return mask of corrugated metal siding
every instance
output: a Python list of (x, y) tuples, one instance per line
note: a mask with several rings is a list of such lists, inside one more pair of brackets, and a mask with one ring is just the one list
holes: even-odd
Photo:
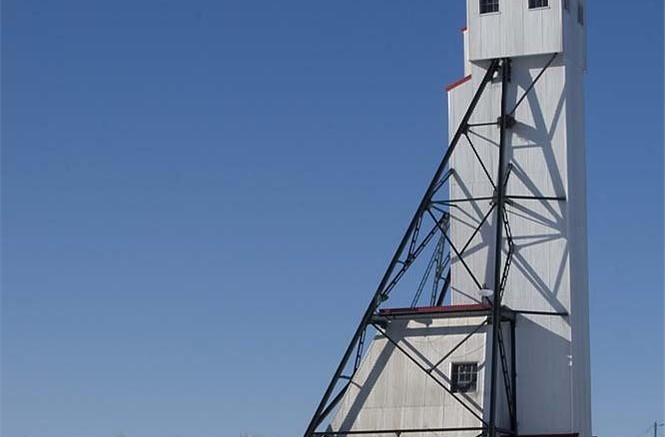
[(532, 55), (560, 52), (563, 50), (562, 7), (560, 0), (550, 0), (550, 7), (530, 10), (527, 0), (501, 0), (499, 13), (479, 14), (479, 0), (468, 0), (467, 17), (469, 27), (470, 43), (470, 61), (477, 61), (505, 57)]
[[(378, 335), (373, 341), (349, 389), (343, 398), (331, 424), (332, 431), (402, 429), (456, 427), (478, 427), (480, 422), (383, 336)], [(424, 316), (411, 320), (395, 320), (388, 325), (388, 335), (412, 353), (427, 369), (437, 362), (470, 332), (483, 322), (483, 317), (444, 319), (437, 319)], [(452, 362), (477, 362), (484, 367), (486, 344), (486, 326), (438, 367), (432, 374), (442, 382), (449, 383), (450, 367)], [(479, 391), (461, 395), (478, 414), (482, 414), (484, 378), (481, 372), (478, 382)], [(454, 435), (474, 437), (478, 432), (467, 432)], [(437, 435), (429, 433), (421, 437)]]
[[(568, 202), (516, 201), (508, 207), (512, 231), (518, 246), (503, 302), (512, 308), (538, 311), (569, 312), (571, 317), (520, 316), (517, 324), (519, 421), (521, 434), (579, 433), (584, 437), (591, 437), (586, 218), (586, 174), (584, 132), (583, 76), (586, 65), (586, 45), (585, 28), (577, 22), (577, 10), (563, 11), (558, 1), (551, 1), (548, 9), (529, 11), (525, 1), (502, 2), (501, 14), (477, 16), (477, 1), (469, 0), (468, 17), (473, 80), (449, 91), (449, 124), (451, 137), (464, 113), (486, 66), (484, 59), (507, 56), (512, 58), (512, 79), (508, 101), (514, 103), (544, 66), (553, 53), (567, 49), (556, 60), (515, 114), (518, 124), (511, 130), (507, 144), (509, 157), (514, 167), (507, 190), (510, 195), (541, 196), (565, 196)], [(451, 184), (451, 198), (492, 197), (493, 189), (464, 138), (450, 161), (457, 175)], [(493, 287), (493, 252), (495, 216), (465, 253), (465, 260), (483, 286)], [(458, 204), (451, 220), (452, 241), (461, 248), (489, 208), (489, 201)], [(470, 136), (494, 179), (496, 174), (499, 129), (491, 126), (473, 128)], [(460, 262), (454, 262), (452, 273), (453, 304), (467, 303), (479, 299), (476, 285)], [(499, 115), (500, 85), (489, 86), (470, 123), (495, 121)]]

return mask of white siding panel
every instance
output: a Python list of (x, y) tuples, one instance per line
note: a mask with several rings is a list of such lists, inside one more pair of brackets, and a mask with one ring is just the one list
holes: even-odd
[[(479, 421), (409, 359), (382, 336), (376, 335), (348, 391), (344, 396), (330, 426), (333, 431), (398, 429), (410, 428), (479, 427)], [(423, 366), (430, 368), (477, 326), (483, 322), (483, 318), (476, 317), (463, 319), (427, 318), (391, 321), (387, 329), (388, 334), (416, 357)], [(477, 362), (484, 367), (487, 336), (483, 328), (437, 368), (433, 375), (448, 386), (451, 362)], [(485, 380), (481, 370), (478, 381), (478, 391), (461, 395), (477, 414), (482, 414)], [(460, 437), (474, 437), (475, 432), (454, 434)], [(420, 437), (428, 437), (435, 434), (429, 433)]]
[[(583, 70), (576, 64), (568, 65), (566, 56), (559, 55), (515, 113), (517, 124), (509, 133), (507, 140), (507, 159), (514, 167), (507, 188), (507, 195), (565, 197), (566, 202), (515, 200), (507, 208), (516, 248), (503, 303), (514, 309), (569, 313), (570, 317), (520, 316), (517, 324), (519, 424), (521, 434), (579, 432), (582, 437), (591, 436), (590, 419), (587, 268), (586, 257), (586, 195), (582, 87)], [(457, 175), (450, 185), (451, 199), (492, 196), (492, 188), (466, 140), (462, 140), (450, 161)], [(492, 249), (495, 232), (493, 215), (463, 257), (482, 285), (493, 287), (494, 271)], [(552, 56), (546, 55), (512, 58), (512, 78), (509, 88), (508, 101), (514, 104)], [(457, 247), (463, 247), (488, 206), (488, 202), (470, 202), (458, 206), (452, 211), (451, 238)], [(451, 91), (449, 119), (451, 135), (455, 131), (484, 72), (483, 64), (473, 67), (473, 80)], [(496, 126), (471, 128), (470, 136), (479, 154), (487, 164), (492, 177), (496, 179), (499, 130)], [(452, 272), (453, 303), (466, 303), (478, 298), (477, 287), (460, 261), (454, 258)], [(490, 84), (470, 123), (488, 122), (498, 118), (501, 91), (499, 84)]]
[(521, 56), (560, 52), (563, 50), (562, 5), (559, 0), (552, 0), (549, 7), (532, 10), (528, 9), (528, 0), (501, 0), (499, 13), (485, 14), (479, 14), (478, 0), (468, 0), (468, 8), (467, 17), (469, 25), (470, 51), (470, 59), (475, 62), (497, 58)]

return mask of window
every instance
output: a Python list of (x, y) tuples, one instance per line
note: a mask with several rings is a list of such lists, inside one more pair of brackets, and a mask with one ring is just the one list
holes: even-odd
[(460, 393), (475, 392), (477, 389), (477, 385), (478, 363), (452, 363), (452, 384), (451, 391), (454, 393)]
[(480, 0), (480, 14), (484, 14), (488, 13), (499, 12), (499, 0)]
[(584, 13), (584, 7), (581, 3), (579, 4), (578, 5), (578, 21), (580, 25), (584, 25), (585, 20)]
[(549, 5), (548, 0), (529, 0), (529, 9), (533, 9), (537, 8), (548, 7)]
[(567, 11), (570, 11), (570, 0), (563, 0), (564, 9)]

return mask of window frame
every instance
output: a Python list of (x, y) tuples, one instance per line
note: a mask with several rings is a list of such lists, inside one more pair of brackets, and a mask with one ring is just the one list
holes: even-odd
[[(536, 10), (549, 8), (550, 6), (549, 0), (527, 0), (527, 5), (529, 10)], [(540, 4), (536, 6), (532, 6), (532, 2), (534, 3), (539, 2), (537, 3), (544, 2), (544, 5)]]
[(571, 10), (571, 0), (563, 0), (563, 6), (564, 10), (568, 11), (569, 13)]
[[(479, 0), (478, 4), (479, 6), (479, 15), (484, 15), (495, 14), (500, 13), (500, 0)], [(487, 10), (483, 13), (483, 7), (487, 8), (491, 8), (491, 10)]]
[[(451, 365), (451, 393), (474, 393), (478, 391), (478, 386), (479, 362), (453, 362)], [(465, 380), (461, 380), (463, 376)]]

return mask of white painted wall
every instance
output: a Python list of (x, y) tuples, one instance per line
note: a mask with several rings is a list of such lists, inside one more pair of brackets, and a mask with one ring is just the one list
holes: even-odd
[[(583, 76), (586, 65), (586, 39), (584, 27), (577, 20), (577, 0), (571, 0), (571, 11), (565, 11), (559, 1), (551, 0), (548, 10), (528, 11), (526, 0), (503, 0), (500, 14), (477, 16), (478, 0), (468, 0), (468, 9), (472, 79), (449, 92), (449, 124), (452, 137), (488, 65), (486, 58), (510, 56), (512, 60), (512, 81), (509, 86), (508, 102), (514, 104), (551, 57), (552, 52), (562, 52), (515, 114), (518, 124), (508, 133), (506, 158), (515, 166), (507, 187), (507, 194), (531, 196), (566, 196), (567, 202), (535, 201), (515, 201), (507, 208), (517, 248), (503, 302), (511, 308), (535, 311), (568, 312), (570, 317), (521, 316), (517, 324), (519, 425), (522, 434), (579, 432), (582, 437), (591, 437), (586, 218), (586, 174), (584, 132)], [(493, 190), (467, 141), (463, 139), (452, 157), (451, 166), (457, 173), (451, 184), (451, 198), (492, 197)], [(496, 218), (494, 214), (463, 256), (482, 287), (494, 288), (493, 252)], [(452, 211), (451, 238), (458, 249), (464, 246), (474, 229), (490, 207), (489, 201), (460, 204)], [(471, 139), (494, 180), (497, 173), (499, 127), (472, 127)], [(453, 304), (478, 301), (477, 286), (460, 261), (454, 259), (452, 275)], [(489, 85), (470, 123), (494, 122), (499, 117), (501, 86), (498, 81)]]
[(464, 27), (462, 30), (463, 35), (464, 55), (464, 75), (466, 76), (471, 75), (472, 67), (470, 61), (470, 50), (469, 35), (468, 28)]
[(499, 12), (484, 14), (479, 14), (479, 0), (467, 0), (467, 18), (469, 27), (470, 43), (470, 60), (475, 61), (487, 60), (495, 58), (519, 56), (561, 52), (563, 48), (562, 5), (562, 0), (550, 0), (547, 8), (529, 9), (527, 0), (500, 0)]
[(562, 11), (564, 54), (568, 62), (575, 65), (583, 71), (586, 71), (587, 65), (587, 52), (586, 29), (586, 25), (580, 25), (578, 18), (578, 5), (582, 5), (584, 22), (587, 23), (588, 19), (586, 5), (586, 0), (570, 0), (570, 9)]
[[(383, 336), (378, 335), (373, 341), (350, 387), (341, 402), (331, 424), (331, 430), (337, 431), (458, 427), (480, 427), (479, 421)], [(455, 319), (420, 316), (413, 319), (397, 319), (391, 322), (387, 329), (388, 335), (415, 356), (423, 366), (430, 368), (444, 356), (469, 333), (485, 320), (481, 317)], [(486, 363), (486, 326), (437, 367), (433, 375), (448, 386), (452, 362), (478, 362), (481, 367)], [(482, 371), (478, 383), (479, 391), (472, 393), (460, 394), (478, 415), (482, 415), (485, 392), (484, 377)], [(474, 437), (478, 432), (461, 432), (445, 436)], [(445, 435), (428, 433), (421, 436)], [(411, 434), (416, 437), (422, 434)]]

